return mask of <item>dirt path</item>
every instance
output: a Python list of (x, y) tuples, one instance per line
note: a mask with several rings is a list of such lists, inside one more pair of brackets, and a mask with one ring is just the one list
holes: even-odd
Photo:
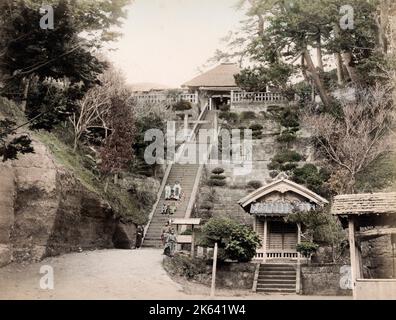
[[(53, 258), (49, 258), (39, 263), (24, 266), (13, 264), (0, 269), (0, 299), (142, 299), (146, 300), (157, 299), (209, 299), (209, 288), (201, 285), (189, 283), (182, 281), (178, 283), (172, 280), (162, 267), (162, 250), (154, 249), (142, 249), (140, 250), (110, 250), (76, 253)], [(305, 297), (293, 295), (287, 297), (280, 295), (274, 296), (258, 295), (245, 291), (237, 292), (222, 290), (217, 292), (216, 299), (266, 299), (270, 300), (277, 299), (315, 299), (315, 297)], [(41, 266), (51, 266), (54, 271), (54, 290), (44, 290), (40, 288), (40, 278), (44, 276), (40, 272)], [(325, 297), (326, 300), (332, 297)]]
[[(54, 258), (48, 258), (41, 262), (24, 267), (14, 264), (0, 270), (0, 299), (137, 299), (153, 299), (176, 298), (185, 296), (180, 285), (171, 280), (161, 266), (162, 257), (161, 250), (109, 250), (69, 254)], [(47, 265), (53, 267), (54, 273), (54, 290), (40, 290), (40, 278), (44, 275), (39, 272), (42, 265)]]

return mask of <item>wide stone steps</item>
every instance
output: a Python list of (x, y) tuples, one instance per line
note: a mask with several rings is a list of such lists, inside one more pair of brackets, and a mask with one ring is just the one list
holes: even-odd
[(283, 293), (287, 294), (291, 293), (295, 293), (296, 289), (296, 270), (293, 265), (285, 264), (261, 264), (259, 269), (259, 273), (258, 277), (257, 282), (256, 292), (267, 293), (269, 294), (274, 293)]
[[(172, 185), (178, 181), (181, 185), (183, 196), (180, 201), (177, 202), (175, 214), (171, 216), (172, 219), (177, 218), (184, 218), (185, 216), (192, 193), (195, 181), (200, 165), (197, 161), (197, 164), (174, 164), (172, 167), (168, 177), (166, 183)], [(143, 246), (146, 247), (161, 247), (162, 245), (160, 238), (162, 229), (166, 222), (168, 221), (169, 217), (161, 214), (162, 208), (165, 201), (163, 192), (160, 200), (155, 211), (144, 239)], [(199, 126), (199, 128), (212, 128), (213, 126), (214, 112), (209, 111), (204, 119), (208, 122)], [(196, 142), (190, 142), (187, 144), (196, 144)], [(172, 203), (170, 201), (165, 203)]]
[[(183, 195), (182, 199), (176, 203), (176, 213), (170, 216), (172, 218), (184, 218), (192, 192), (199, 165), (186, 165), (174, 165), (172, 168), (167, 180), (167, 184), (174, 185), (177, 181), (181, 184)], [(155, 211), (147, 232), (143, 244), (144, 247), (162, 247), (161, 236), (162, 228), (169, 219), (169, 215), (161, 215), (162, 209), (164, 203), (171, 204), (173, 201), (165, 201), (163, 191), (161, 198)]]

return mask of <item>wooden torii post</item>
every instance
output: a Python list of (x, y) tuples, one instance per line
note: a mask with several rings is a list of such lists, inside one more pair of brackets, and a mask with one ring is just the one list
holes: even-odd
[(194, 227), (198, 225), (200, 225), (201, 219), (199, 218), (176, 218), (178, 219), (173, 219), (171, 223), (176, 226), (176, 233), (178, 234), (178, 227), (181, 226), (191, 226), (192, 233), (189, 235), (177, 235), (177, 244), (191, 244), (191, 257), (195, 257), (195, 236)]

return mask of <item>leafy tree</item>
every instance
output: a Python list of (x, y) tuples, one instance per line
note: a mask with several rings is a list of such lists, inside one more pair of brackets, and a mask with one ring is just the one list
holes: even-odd
[[(103, 42), (116, 39), (117, 35), (110, 32), (111, 27), (119, 24), (125, 12), (123, 8), (129, 1), (120, 0), (114, 1), (107, 0), (101, 1), (52, 0), (45, 3), (53, 6), (54, 18), (54, 29), (42, 30), (39, 23), (42, 16), (39, 10), (42, 5), (42, 1), (34, 0), (19, 1), (5, 0), (0, 2), (0, 95), (21, 103), (22, 110), (26, 111), (26, 115), (29, 121), (26, 125), (30, 125), (32, 129), (43, 129), (50, 130), (57, 124), (68, 118), (76, 109), (76, 103), (90, 87), (98, 83), (97, 77), (107, 66), (93, 55), (93, 49), (100, 47)], [(83, 32), (89, 36), (82, 38)]]
[(328, 208), (318, 208), (317, 210), (311, 211), (299, 211), (297, 210), (288, 216), (286, 220), (287, 222), (296, 223), (300, 223), (302, 227), (302, 237), (305, 243), (316, 244), (331, 245), (333, 252), (333, 259), (334, 263), (338, 259), (337, 254), (342, 252), (344, 241), (346, 236), (340, 224), (339, 220), (328, 212)]
[(26, 135), (21, 135), (17, 137), (13, 137), (16, 133), (16, 123), (8, 119), (3, 119), (5, 120), (0, 120), (0, 157), (2, 157), (2, 161), (13, 160), (18, 158), (18, 154), (32, 153), (33, 149), (31, 145), (31, 139)]
[(104, 141), (103, 145), (100, 151), (100, 156), (101, 160), (100, 167), (101, 172), (106, 175), (113, 174), (114, 176), (114, 183), (117, 183), (117, 178), (119, 173), (128, 168), (129, 165), (133, 158), (133, 150), (132, 145), (134, 141), (136, 133), (135, 121), (131, 110), (122, 97), (116, 96), (111, 99), (111, 105), (110, 110), (107, 116), (107, 120), (111, 133)]
[(309, 189), (325, 197), (330, 196), (330, 192), (326, 184), (330, 177), (330, 172), (323, 168), (319, 169), (313, 164), (305, 164), (304, 166), (300, 167), (294, 169), (292, 173), (292, 180), (297, 183), (305, 186)]
[(260, 245), (260, 240), (257, 234), (247, 226), (241, 225), (230, 219), (221, 217), (219, 218), (212, 218), (203, 226), (200, 244), (203, 246), (213, 247), (216, 242), (218, 243), (219, 251), (219, 259), (222, 260), (228, 259), (237, 260), (241, 262), (248, 262), (255, 256), (256, 250)]
[[(134, 171), (139, 172), (146, 175), (156, 174), (157, 164), (149, 165), (146, 162), (144, 158), (145, 149), (150, 145), (151, 141), (144, 141), (144, 137), (146, 132), (151, 129), (157, 129), (163, 132), (165, 131), (165, 123), (163, 118), (156, 114), (152, 113), (146, 115), (141, 118), (136, 119), (136, 134), (135, 139), (132, 146), (135, 156), (133, 163), (133, 167)], [(167, 150), (164, 150), (165, 155)]]

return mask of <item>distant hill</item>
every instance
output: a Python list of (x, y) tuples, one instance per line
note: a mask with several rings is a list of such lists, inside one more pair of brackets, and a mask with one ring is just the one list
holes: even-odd
[(154, 90), (156, 91), (159, 90), (173, 89), (170, 87), (165, 85), (154, 83), (135, 83), (130, 85), (129, 84), (130, 89), (134, 92), (146, 92)]

